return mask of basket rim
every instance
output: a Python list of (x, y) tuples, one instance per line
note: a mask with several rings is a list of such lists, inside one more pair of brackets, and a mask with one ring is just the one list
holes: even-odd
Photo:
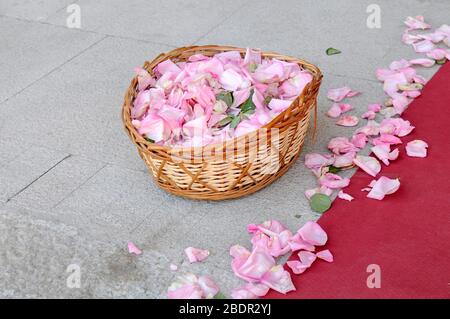
[[(132, 133), (139, 139), (139, 143), (145, 145), (148, 150), (153, 150), (166, 151), (167, 153), (178, 152), (193, 152), (196, 154), (201, 154), (206, 150), (216, 149), (217, 147), (230, 145), (245, 139), (252, 134), (256, 134), (265, 129), (271, 126), (271, 124), (275, 123), (281, 118), (285, 116), (287, 112), (290, 112), (298, 100), (303, 98), (305, 94), (312, 85), (316, 83), (320, 85), (323, 75), (319, 67), (305, 60), (287, 55), (283, 55), (273, 51), (266, 51), (260, 50), (263, 57), (268, 57), (277, 58), (284, 61), (294, 62), (309, 70), (313, 77), (312, 81), (305, 86), (302, 92), (297, 98), (293, 100), (290, 106), (285, 110), (279, 114), (268, 123), (254, 131), (221, 142), (209, 144), (201, 146), (194, 146), (178, 147), (163, 145), (157, 145), (146, 140), (137, 130), (133, 125), (129, 125), (126, 120), (128, 117), (131, 121), (131, 111), (132, 103), (127, 103), (127, 96), (131, 90), (135, 90), (137, 83), (137, 74), (132, 79), (130, 85), (126, 91), (125, 98), (122, 108), (122, 120), (128, 134)], [(142, 68), (148, 70), (147, 66), (155, 63), (159, 63), (171, 58), (176, 54), (192, 51), (192, 55), (198, 50), (216, 50), (219, 52), (237, 51), (242, 54), (246, 52), (246, 49), (233, 46), (205, 45), (180, 47), (165, 53), (161, 53), (151, 61), (146, 60)]]

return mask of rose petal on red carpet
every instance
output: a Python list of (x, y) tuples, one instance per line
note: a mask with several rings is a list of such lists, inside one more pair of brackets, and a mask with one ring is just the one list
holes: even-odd
[[(403, 114), (403, 118), (410, 121), (416, 128), (411, 134), (403, 138), (399, 158), (388, 166), (384, 166), (378, 177), (382, 175), (392, 178), (400, 178), (401, 186), (397, 192), (381, 201), (366, 198), (367, 193), (360, 191), (374, 179), (359, 169), (352, 178), (350, 186), (343, 190), (356, 198), (352, 203), (337, 198), (331, 209), (320, 218), (319, 223), (328, 234), (329, 241), (323, 249), (330, 249), (334, 256), (334, 263), (317, 261), (304, 274), (297, 276), (291, 273), (297, 291), (284, 295), (271, 291), (265, 298), (291, 298), (295, 299), (314, 298), (450, 298), (450, 62), (446, 62), (424, 88), (422, 96), (416, 99)], [(423, 140), (429, 144), (428, 158), (413, 158), (406, 155), (405, 147), (408, 142), (416, 139)], [(370, 265), (378, 265), (380, 269), (380, 288), (368, 288), (367, 279), (373, 273), (366, 271)], [(295, 259), (298, 255), (294, 253), (291, 258)]]

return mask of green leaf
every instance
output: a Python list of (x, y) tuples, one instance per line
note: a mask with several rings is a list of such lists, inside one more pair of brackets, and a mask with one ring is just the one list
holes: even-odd
[(242, 113), (246, 113), (249, 111), (254, 110), (256, 109), (256, 105), (253, 103), (252, 99), (254, 92), (253, 90), (252, 90), (248, 99), (240, 106), (241, 110)]
[(445, 58), (444, 58), (440, 60), (436, 60), (436, 62), (438, 65), (442, 65), (446, 63), (447, 59)]
[(299, 218), (303, 217), (299, 214), (295, 214), (297, 215), (294, 215), (294, 217), (299, 219)]
[(225, 102), (229, 108), (231, 106), (234, 100), (232, 93), (233, 92), (225, 91), (224, 91), (216, 95), (216, 100), (220, 100)]
[(254, 72), (255, 72), (258, 67), (257, 63), (253, 62), (251, 63), (250, 63), (249, 67), (249, 71), (253, 73)]
[(240, 114), (242, 120), (247, 119), (249, 119), (250, 116), (255, 113), (255, 110), (250, 110), (248, 111), (243, 113), (242, 111)]
[(330, 165), (329, 167), (328, 165), (328, 172), (335, 174), (341, 171), (343, 169), (333, 166), (334, 165)]
[(214, 299), (226, 299), (226, 297), (222, 292), (218, 292), (214, 297)]
[(313, 210), (319, 213), (323, 213), (327, 211), (331, 206), (331, 200), (329, 196), (322, 194), (318, 193), (314, 195), (313, 195), (310, 200), (310, 205)]
[(227, 117), (218, 122), (215, 126), (219, 127), (223, 127), (231, 123), (233, 119), (233, 117), (229, 116), (227, 116)]
[(151, 143), (155, 143), (156, 142), (152, 139), (145, 136), (144, 135), (145, 140)]
[(239, 116), (235, 116), (232, 120), (230, 126), (230, 128), (235, 129), (237, 127), (241, 120), (241, 117)]
[(329, 56), (339, 54), (341, 53), (341, 51), (337, 49), (331, 47), (326, 50), (326, 54)]

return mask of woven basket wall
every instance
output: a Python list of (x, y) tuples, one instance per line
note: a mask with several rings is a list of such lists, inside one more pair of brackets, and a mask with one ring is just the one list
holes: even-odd
[[(276, 58), (282, 60), (299, 64), (303, 69), (307, 69), (313, 76), (312, 82), (308, 84), (301, 95), (294, 101), (290, 107), (258, 131), (218, 144), (192, 148), (172, 148), (153, 144), (147, 141), (140, 135), (131, 123), (131, 109), (137, 93), (137, 78), (135, 77), (126, 93), (122, 111), (122, 117), (126, 132), (137, 148), (139, 153), (152, 175), (156, 183), (163, 189), (171, 193), (193, 199), (220, 200), (241, 197), (255, 192), (268, 185), (284, 174), (299, 156), (307, 132), (311, 114), (316, 110), (317, 97), (322, 78), (320, 70), (315, 66), (305, 61), (274, 53), (262, 53), (263, 57)], [(145, 62), (144, 67), (152, 76), (154, 67), (163, 61), (170, 58), (175, 62), (184, 61), (191, 55), (200, 54), (211, 56), (221, 52), (235, 50), (245, 54), (245, 49), (225, 46), (217, 46), (211, 45), (179, 48), (167, 53), (162, 54), (150, 62)]]

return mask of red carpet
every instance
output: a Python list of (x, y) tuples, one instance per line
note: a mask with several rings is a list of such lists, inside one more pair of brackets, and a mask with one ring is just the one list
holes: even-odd
[[(382, 202), (364, 197), (368, 194), (360, 191), (374, 179), (360, 170), (354, 175), (346, 192), (355, 197), (354, 202), (348, 202), (338, 199), (334, 202), (333, 207), (320, 218), (319, 223), (328, 234), (329, 240), (326, 247), (333, 253), (335, 261), (330, 264), (323, 261), (317, 261), (302, 276), (291, 275), (298, 290), (285, 296), (272, 291), (266, 298), (291, 298), (295, 299), (312, 298), (450, 298), (450, 63), (446, 63), (426, 86), (421, 97), (415, 100), (404, 114), (402, 118), (409, 120), (416, 128), (412, 133), (402, 139), (404, 144), (400, 148), (400, 157), (388, 167), (384, 166), (381, 175), (393, 178), (400, 177), (401, 186), (398, 192), (387, 196)], [(428, 157), (423, 159), (407, 157), (404, 147), (406, 143), (415, 139), (422, 139), (429, 144)], [(381, 268), (381, 289), (368, 289), (366, 282), (370, 274), (365, 271), (369, 264), (378, 264)]]

